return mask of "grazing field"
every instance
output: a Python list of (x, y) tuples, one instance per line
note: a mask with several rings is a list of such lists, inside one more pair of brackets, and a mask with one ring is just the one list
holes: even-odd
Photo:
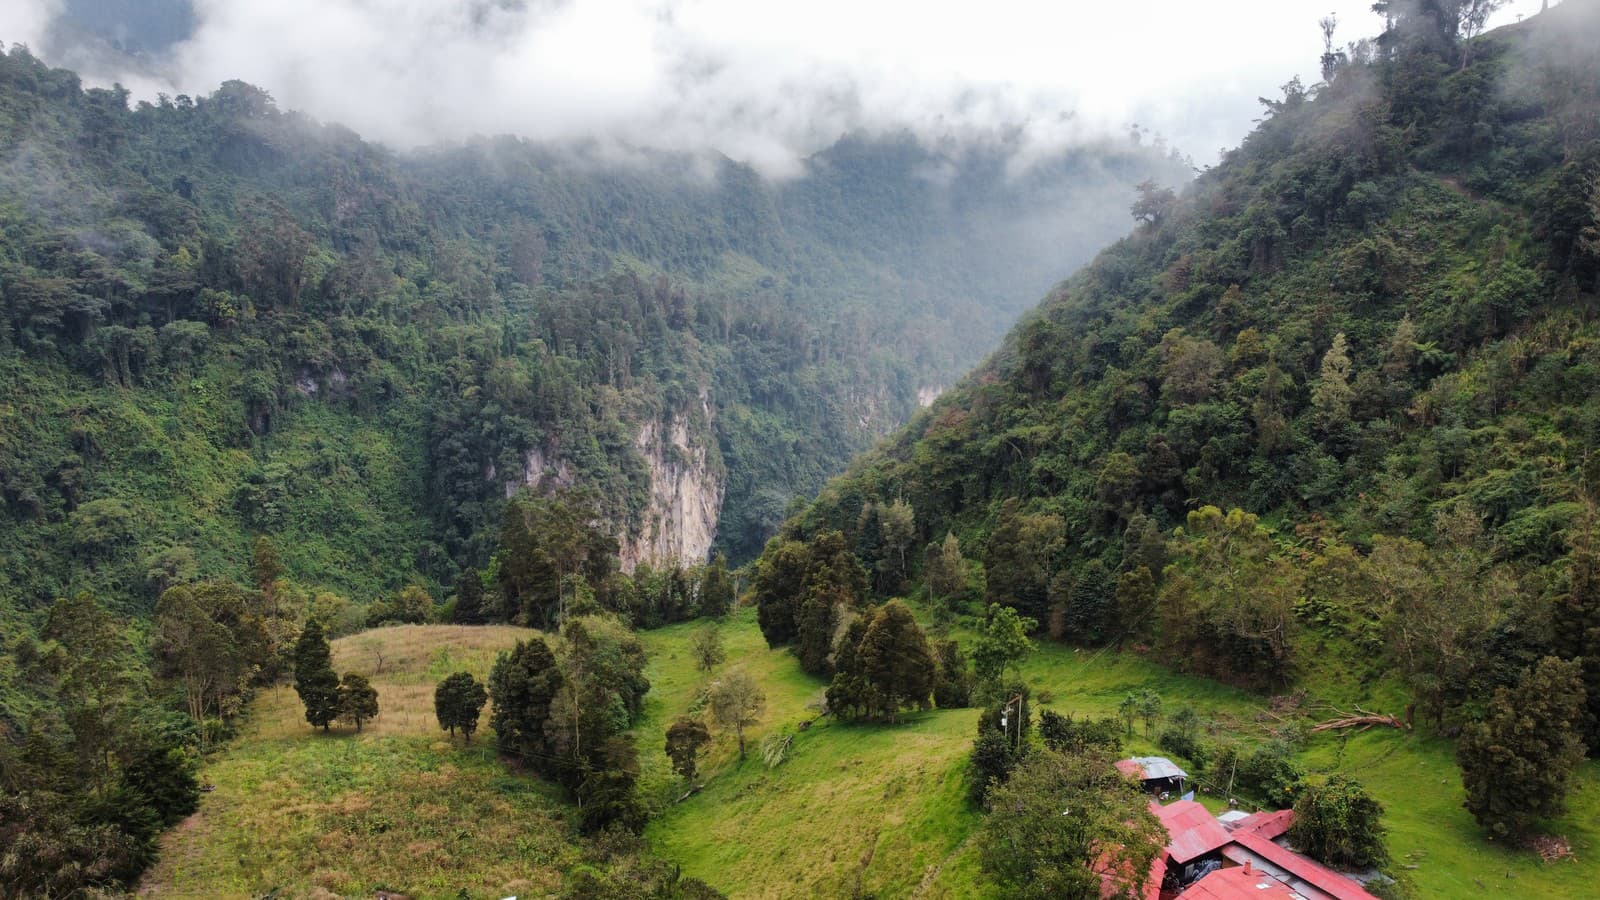
[(422, 897), (545, 895), (560, 887), (562, 873), (581, 861), (566, 824), (566, 806), (556, 790), (534, 779), (510, 773), (480, 737), (470, 749), (448, 741), (432, 715), (433, 682), (454, 671), (466, 670), (485, 678), (495, 654), (530, 632), (508, 627), (403, 626), (373, 630), (333, 642), (335, 669), (366, 674), (379, 692), (381, 713), (359, 733), (338, 725), (327, 735), (307, 725), (293, 687), (279, 686), (258, 696), (240, 736), (208, 762), (200, 777), (216, 789), (203, 797), (200, 811), (165, 836), (161, 859), (143, 880), (141, 893), (150, 896), (207, 897), (282, 896), (305, 897), (368, 896), (382, 888)]
[[(897, 727), (843, 725), (826, 719), (797, 736), (788, 762), (769, 770), (754, 753), (740, 766), (730, 738), (721, 737), (713, 763), (703, 768), (705, 788), (679, 804), (669, 802), (646, 831), (659, 853), (734, 897), (793, 897), (853, 895), (940, 897), (995, 896), (982, 880), (970, 834), (981, 818), (966, 805), (964, 771), (976, 724), (974, 709), (917, 713)], [(1570, 898), (1592, 896), (1600, 869), (1600, 764), (1584, 766), (1567, 816), (1550, 826), (1571, 843), (1573, 857), (1553, 862), (1487, 840), (1462, 806), (1463, 794), (1451, 742), (1388, 729), (1355, 734), (1313, 736), (1299, 757), (1308, 770), (1345, 772), (1366, 784), (1387, 807), (1390, 852), (1420, 898), (1483, 896)], [(1080, 650), (1044, 642), (1024, 667), (1024, 677), (1048, 706), (1063, 714), (1108, 716), (1127, 693), (1149, 688), (1161, 693), (1168, 714), (1187, 705), (1209, 721), (1212, 733), (1257, 741), (1286, 723), (1312, 724), (1319, 697), (1334, 697), (1339, 704), (1384, 705), (1398, 701), (1389, 684), (1360, 687), (1326, 659), (1306, 675), (1312, 686), (1288, 714), (1274, 709), (1268, 698), (1172, 672), (1132, 653)], [(792, 656), (767, 649), (748, 610), (721, 625), (730, 656), (723, 668), (743, 665), (767, 684), (769, 714), (755, 736), (811, 717), (807, 703), (822, 694), (823, 684), (801, 673)], [(658, 735), (709, 677), (695, 671), (686, 652), (688, 637), (702, 624), (688, 623), (647, 633), (653, 683), (661, 690), (642, 729), (641, 755), (660, 756)], [(1160, 753), (1138, 724), (1127, 748), (1132, 753)]]
[[(455, 670), (485, 677), (496, 653), (530, 632), (506, 627), (403, 626), (369, 631), (333, 642), (336, 669), (367, 674), (379, 690), (383, 712), (359, 735), (344, 727), (325, 735), (306, 726), (292, 687), (277, 687), (258, 696), (241, 736), (208, 763), (201, 777), (214, 786), (197, 814), (171, 833), (141, 892), (153, 896), (368, 896), (381, 887), (420, 897), (546, 896), (560, 891), (565, 873), (587, 861), (568, 824), (570, 808), (550, 785), (509, 771), (489, 750), (493, 736), (482, 732), (470, 749), (448, 742), (432, 717), (432, 685)], [(725, 621), (686, 623), (644, 633), (652, 687), (637, 735), (646, 799), (655, 815), (646, 833), (656, 853), (734, 897), (989, 897), (970, 836), (981, 818), (966, 803), (964, 771), (977, 716), (975, 710), (937, 710), (911, 715), (895, 727), (850, 725), (823, 718), (802, 732), (825, 688), (785, 652), (768, 649), (748, 609)], [(1600, 798), (1596, 765), (1586, 766), (1569, 815), (1551, 826), (1571, 843), (1572, 858), (1551, 862), (1485, 840), (1464, 809), (1450, 742), (1377, 729), (1345, 737), (1317, 736), (1300, 755), (1307, 769), (1338, 769), (1363, 781), (1387, 805), (1391, 852), (1419, 896), (1582, 897), (1600, 876)], [(1044, 706), (1081, 716), (1112, 715), (1125, 693), (1150, 688), (1162, 694), (1168, 714), (1188, 705), (1209, 721), (1211, 732), (1256, 741), (1288, 720), (1309, 724), (1315, 699), (1303, 699), (1287, 713), (1262, 697), (1171, 672), (1135, 655), (1042, 645), (1023, 671)], [(750, 756), (741, 763), (733, 734), (716, 732), (691, 796), (662, 751), (666, 725), (694, 706), (702, 687), (735, 668), (760, 680), (768, 697), (763, 721), (746, 732)], [(706, 626), (720, 630), (729, 658), (709, 674), (698, 671), (689, 653), (690, 637)], [(760, 759), (761, 738), (779, 730), (796, 733), (786, 761), (771, 769)], [(1157, 751), (1138, 724), (1129, 751)], [(1386, 703), (1344, 687), (1339, 702)]]

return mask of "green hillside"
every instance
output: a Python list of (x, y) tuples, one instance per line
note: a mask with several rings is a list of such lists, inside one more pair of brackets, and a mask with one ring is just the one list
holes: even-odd
[[(277, 888), (283, 896), (360, 895), (381, 887), (423, 897), (555, 894), (570, 886), (574, 869), (601, 857), (569, 831), (570, 807), (537, 779), (509, 772), (491, 753), (492, 735), (484, 731), (470, 748), (447, 742), (432, 718), (431, 685), (453, 670), (486, 674), (493, 653), (527, 633), (516, 629), (400, 626), (369, 631), (334, 642), (336, 664), (371, 674), (385, 709), (359, 737), (347, 729), (324, 737), (305, 726), (295, 695), (283, 686), (259, 697), (238, 740), (201, 771), (213, 786), (195, 816), (165, 836), (160, 861), (140, 885), (148, 896), (247, 896)], [(718, 624), (729, 659), (709, 676), (693, 667), (689, 643), (703, 623), (685, 623), (647, 632), (649, 692), (646, 717), (635, 732), (645, 776), (640, 787), (656, 815), (646, 834), (652, 853), (731, 896), (999, 896), (978, 865), (971, 837), (983, 815), (966, 801), (966, 765), (977, 711), (937, 710), (912, 715), (900, 726), (850, 725), (824, 718), (797, 735), (787, 761), (770, 769), (754, 754), (741, 765), (732, 734), (717, 733), (701, 768), (702, 789), (688, 798), (660, 748), (668, 721), (690, 709), (700, 688), (729, 669), (755, 674), (767, 696), (767, 710), (751, 741), (812, 719), (823, 687), (782, 650), (768, 650), (749, 610)], [(1561, 825), (1576, 859), (1548, 864), (1525, 852), (1483, 843), (1465, 810), (1449, 741), (1386, 730), (1311, 740), (1298, 755), (1308, 768), (1349, 773), (1365, 782), (1389, 809), (1390, 849), (1421, 897), (1475, 896), (1484, 885), (1512, 884), (1520, 897), (1577, 897), (1595, 876), (1600, 769), (1585, 766)], [(1025, 680), (1063, 714), (1110, 716), (1128, 691), (1156, 690), (1170, 709), (1194, 708), (1215, 734), (1259, 742), (1284, 724), (1268, 716), (1268, 699), (1178, 674), (1129, 653), (1079, 651), (1052, 643), (1026, 663)], [(1129, 753), (1163, 753), (1141, 731), (1128, 742)], [(1314, 695), (1296, 719), (1313, 721)]]
[[(82, 88), (77, 77), (13, 46), (0, 60), (0, 406), (0, 608), (7, 616), (87, 588), (129, 612), (150, 608), (145, 561), (172, 549), (195, 558), (201, 575), (233, 575), (252, 534), (280, 537), (294, 578), (366, 602), (413, 579), (448, 588), (462, 565), (484, 566), (505, 498), (525, 483), (551, 478), (594, 490), (618, 536), (642, 536), (651, 522), (649, 452), (704, 454), (695, 476), (715, 499), (706, 528), (737, 564), (754, 555), (797, 496), (809, 496), (855, 452), (911, 415), (920, 393), (950, 383), (988, 349), (1032, 297), (1124, 227), (1115, 203), (1147, 175), (1183, 178), (1181, 161), (1130, 144), (1083, 147), (1042, 162), (1021, 179), (1006, 175), (1007, 147), (931, 150), (908, 136), (848, 137), (808, 161), (805, 176), (778, 183), (728, 159), (648, 154), (629, 165), (600, 164), (585, 149), (496, 138), (399, 155), (340, 128), (277, 109), (267, 91), (234, 80), (208, 96), (136, 104), (120, 89)], [(683, 425), (682, 447), (636, 447), (645, 427)], [(90, 537), (74, 522), (102, 512), (108, 533)], [(939, 186), (916, 173), (947, 163), (955, 177)], [(395, 551), (364, 560), (355, 546), (383, 546)]]
[[(899, 574), (875, 511), (900, 498), (915, 512), (914, 546), (935, 548), (949, 533), (984, 574), (972, 594), (1013, 606), (1076, 644), (1151, 642), (1180, 665), (1254, 687), (1282, 687), (1317, 674), (1319, 641), (1349, 641), (1353, 697), (1390, 672), (1412, 679), (1429, 716), (1467, 707), (1559, 643), (1551, 622), (1567, 589), (1568, 548), (1591, 530), (1596, 433), (1596, 244), (1599, 71), (1583, 43), (1596, 21), (1575, 4), (1483, 36), (1466, 48), (1433, 36), (1426, 16), (1409, 17), (1314, 89), (1290, 83), (1253, 134), (1179, 197), (1149, 191), (1139, 205), (1146, 223), (1052, 293), (989, 361), (907, 427), (856, 462), (786, 527), (790, 539), (837, 529), (870, 570)], [(1430, 684), (1422, 658), (1398, 643), (1412, 614), (1452, 623), (1443, 682)], [(919, 584), (926, 556), (913, 553), (908, 584)], [(1406, 595), (1432, 583), (1433, 599)]]

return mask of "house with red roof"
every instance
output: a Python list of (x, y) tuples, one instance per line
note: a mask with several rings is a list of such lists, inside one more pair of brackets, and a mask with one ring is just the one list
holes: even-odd
[(1295, 819), (1292, 810), (1257, 813), (1224, 821), (1213, 816), (1203, 805), (1191, 800), (1181, 800), (1165, 805), (1151, 801), (1150, 808), (1167, 831), (1169, 841), (1154, 863), (1143, 896), (1152, 900), (1237, 900), (1247, 897), (1263, 900), (1376, 900), (1359, 882), (1296, 852), (1280, 842)]

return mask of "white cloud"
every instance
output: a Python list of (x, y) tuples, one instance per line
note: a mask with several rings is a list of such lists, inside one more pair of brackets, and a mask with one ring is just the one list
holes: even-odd
[[(1038, 150), (1138, 123), (1163, 133), (1202, 162), (1242, 137), (1259, 108), (1255, 101), (1295, 75), (1314, 82), (1321, 48), (1316, 21), (1332, 9), (1341, 18), (1340, 42), (1375, 33), (1379, 24), (1367, 0), (1140, 0), (1095, 4), (1005, 0), (642, 0), (194, 0), (200, 25), (192, 39), (178, 47), (163, 84), (119, 73), (139, 92), (207, 92), (227, 78), (240, 78), (270, 90), (283, 106), (349, 125), (368, 136), (404, 146), (481, 134), (512, 133), (539, 139), (593, 138), (674, 149), (715, 148), (775, 171), (849, 130), (909, 128), (932, 138), (1016, 132)], [(56, 0), (8, 0), (0, 32), (35, 36)], [(1538, 0), (1521, 0), (1501, 16), (1534, 11)]]
[(9, 0), (0, 6), (0, 39), (9, 44), (23, 44), (36, 47), (41, 45), (50, 22), (60, 10), (61, 0)]

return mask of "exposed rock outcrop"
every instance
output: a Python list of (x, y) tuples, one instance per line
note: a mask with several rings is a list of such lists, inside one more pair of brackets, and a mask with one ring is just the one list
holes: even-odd
[[(508, 480), (504, 486), (505, 496), (509, 499), (525, 486), (535, 489), (545, 488), (556, 490), (569, 488), (575, 483), (576, 477), (568, 462), (543, 447), (535, 447), (524, 454), (520, 479)], [(495, 474), (492, 465), (487, 477), (494, 478)]]
[(712, 415), (709, 399), (702, 395), (700, 411), (704, 420), (695, 421), (688, 415), (676, 415), (665, 421), (648, 421), (641, 426), (634, 446), (647, 464), (650, 478), (649, 500), (638, 533), (625, 536), (620, 545), (623, 570), (631, 572), (640, 562), (677, 562), (688, 566), (705, 562), (715, 536), (726, 485), (725, 471), (708, 426)]

